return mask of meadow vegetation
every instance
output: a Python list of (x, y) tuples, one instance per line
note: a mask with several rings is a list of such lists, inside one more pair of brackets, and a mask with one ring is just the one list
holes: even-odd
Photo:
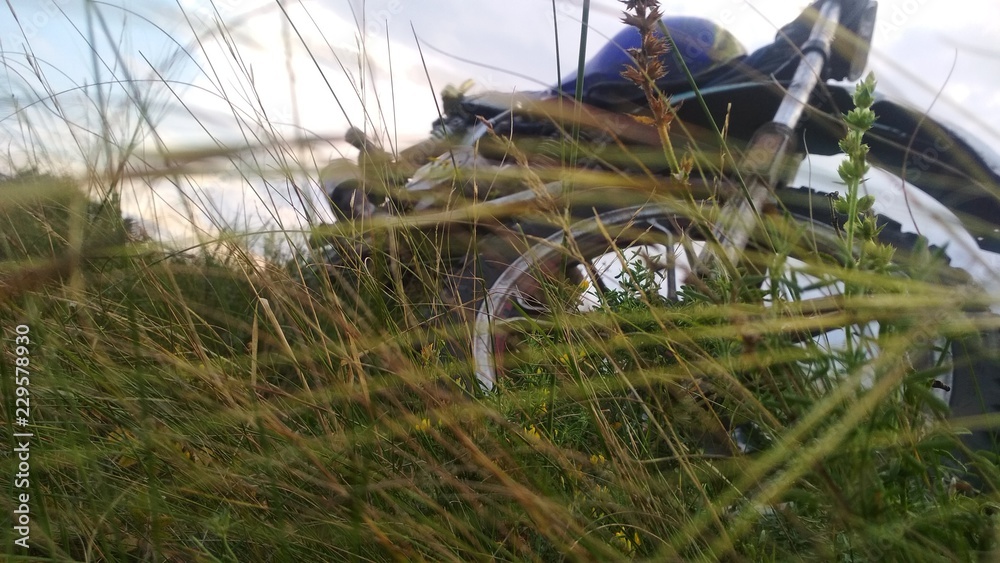
[[(767, 237), (734, 270), (719, 270), (670, 300), (659, 293), (659, 279), (641, 265), (627, 265), (590, 311), (561, 310), (551, 325), (533, 331), (515, 365), (492, 392), (477, 389), (462, 346), (470, 331), (445, 291), (450, 230), (389, 218), (366, 225), (313, 226), (324, 236), (363, 235), (365, 245), (343, 244), (337, 259), (306, 243), (308, 233), (284, 233), (295, 254), (261, 253), (243, 233), (227, 230), (190, 249), (170, 248), (148, 236), (120, 210), (125, 166), (79, 177), (12, 166), (0, 183), (0, 323), (4, 336), (0, 386), (6, 433), (13, 433), (13, 326), (30, 326), (32, 448), (30, 486), (33, 513), (30, 551), (18, 548), (10, 525), (0, 531), (7, 560), (67, 561), (471, 561), (476, 560), (973, 561), (997, 558), (998, 451), (971, 451), (960, 439), (968, 430), (996, 427), (995, 417), (949, 419), (947, 406), (933, 393), (957, 343), (975, 344), (996, 320), (965, 313), (989, 303), (967, 303), (940, 251), (918, 241), (909, 249), (886, 245), (870, 201), (858, 189), (867, 169), (864, 144), (874, 79), (860, 84), (845, 129), (844, 197), (833, 204), (839, 247), (821, 250), (811, 243), (810, 226), (792, 223), (779, 209), (765, 217)], [(649, 67), (632, 76), (656, 109), (648, 119), (669, 139), (669, 102), (649, 87)], [(710, 161), (671, 145), (665, 157), (679, 177), (706, 172), (693, 164)], [(711, 218), (718, 207), (715, 201), (689, 201), (692, 215)], [(842, 297), (813, 304), (803, 294), (836, 286)], [(538, 210), (563, 227), (570, 219), (551, 205)], [(843, 334), (839, 345), (811, 336), (836, 328)], [(4, 455), (0, 483), (15, 472), (16, 458)], [(172, 168), (136, 176), (150, 182), (176, 175)], [(7, 514), (15, 508), (7, 485), (0, 504)]]

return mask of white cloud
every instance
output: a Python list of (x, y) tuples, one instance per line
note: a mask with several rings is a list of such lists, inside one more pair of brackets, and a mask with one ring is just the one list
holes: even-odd
[[(216, 14), (207, 0), (181, 0), (181, 6), (197, 26), (208, 26), (220, 15), (230, 37), (204, 32), (202, 47), (195, 44), (184, 15), (168, 0), (158, 0), (135, 7), (160, 24), (200, 62), (200, 70), (188, 62), (158, 67), (167, 77), (191, 84), (173, 87), (180, 100), (162, 86), (158, 89), (174, 110), (160, 123), (158, 131), (172, 148), (214, 147), (210, 136), (234, 144), (266, 138), (270, 125), (287, 139), (297, 135), (292, 100), (298, 103), (298, 124), (309, 136), (339, 137), (349, 122), (360, 124), (370, 117), (369, 128), (405, 146), (424, 137), (437, 112), (424, 69), (425, 63), (435, 90), (472, 78), (484, 89), (535, 90), (557, 81), (555, 31), (558, 23), (560, 63), (563, 76), (575, 68), (579, 43), (581, 0), (556, 0), (557, 19), (553, 20), (552, 3), (536, 0), (506, 0), (502, 2), (459, 2), (455, 0), (369, 0), (284, 2), (291, 20), (304, 38), (304, 44), (271, 0), (215, 0)], [(881, 0), (872, 65), (880, 76), (880, 91), (925, 110), (942, 90), (932, 115), (966, 125), (978, 136), (995, 139), (1000, 127), (1000, 56), (989, 56), (1000, 30), (1000, 9), (994, 0)], [(728, 28), (751, 50), (773, 40), (776, 28), (793, 19), (808, 2), (804, 0), (695, 0), (662, 3), (669, 14), (707, 17)], [(77, 74), (89, 72), (75, 59), (84, 49), (77, 43), (66, 47), (66, 25), (47, 25), (37, 38), (57, 67)], [(593, 53), (620, 29), (620, 1), (593, 0), (587, 52)], [(141, 67), (138, 51), (167, 53), (153, 62), (168, 60), (174, 44), (148, 27), (122, 47), (132, 67)], [(319, 164), (345, 150), (342, 141), (318, 146), (315, 155)], [(953, 76), (946, 81), (956, 50), (959, 56)], [(360, 37), (364, 36), (366, 63), (361, 65)], [(423, 58), (416, 48), (413, 31), (423, 43)], [(365, 86), (360, 95), (355, 88), (363, 82)]]

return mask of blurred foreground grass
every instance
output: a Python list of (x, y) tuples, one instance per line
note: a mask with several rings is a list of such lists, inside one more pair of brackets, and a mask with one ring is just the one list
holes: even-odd
[[(801, 343), (759, 327), (755, 338), (736, 319), (769, 315), (752, 304), (762, 298), (752, 275), (715, 288), (723, 303), (690, 295), (682, 304), (659, 300), (642, 271), (632, 271), (602, 309), (582, 316), (586, 326), (604, 327), (606, 338), (587, 337), (594, 329), (563, 329), (564, 337), (540, 335), (529, 368), (492, 395), (470, 394), (454, 381), (464, 369), (433, 326), (399, 320), (403, 296), (377, 276), (379, 254), (352, 279), (353, 291), (336, 291), (327, 278), (305, 277), (294, 263), (264, 263), (232, 244), (210, 252), (179, 254), (128, 237), (120, 221), (96, 221), (101, 209), (76, 200), (70, 181), (29, 174), (5, 181), (4, 191), (31, 182), (35, 192), (60, 194), (4, 206), (6, 244), (1, 318), (8, 342), (17, 323), (30, 327), (32, 445), (31, 450), (32, 554), (44, 560), (551, 560), (555, 559), (894, 560), (976, 560), (994, 549), (996, 482), (979, 483), (980, 493), (969, 494), (953, 459), (953, 428), (928, 415), (927, 374), (901, 373), (897, 368), (926, 313), (912, 308), (876, 359), (845, 358), (842, 351)], [(724, 429), (750, 421), (758, 434), (748, 455), (734, 455)], [(12, 397), (13, 346), (5, 346), (3, 397)], [(78, 253), (65, 243), (78, 212), (86, 213)], [(6, 525), (3, 548), (11, 557), (22, 555)], [(865, 370), (888, 385), (856, 385)], [(3, 401), (4, 420), (13, 425), (13, 401)], [(3, 475), (15, 474), (15, 458), (5, 458)], [(73, 267), (46, 269), (69, 255)], [(9, 493), (0, 501), (8, 514), (14, 509)], [(830, 392), (852, 380), (845, 393)], [(31, 271), (31, 285), (17, 281)]]
[[(232, 230), (185, 252), (163, 247), (121, 216), (114, 173), (101, 201), (90, 201), (74, 180), (27, 171), (0, 181), (0, 326), (4, 335), (0, 407), (8, 435), (14, 434), (14, 326), (30, 327), (31, 550), (15, 546), (16, 530), (4, 524), (1, 550), (10, 559), (106, 561), (466, 561), (481, 560), (970, 561), (996, 559), (998, 484), (995, 451), (962, 456), (957, 436), (967, 425), (996, 426), (993, 419), (951, 422), (929, 388), (941, 369), (915, 369), (914, 348), (941, 358), (950, 339), (974, 338), (978, 326), (962, 324), (954, 289), (917, 276), (903, 277), (864, 221), (847, 225), (865, 245), (865, 262), (816, 255), (808, 265), (853, 288), (853, 298), (816, 313), (799, 302), (807, 283), (785, 266), (810, 233), (775, 219), (770, 230), (772, 251), (748, 257), (738, 274), (686, 288), (683, 302), (661, 299), (648, 272), (628, 268), (594, 312), (567, 311), (525, 344), (518, 370), (493, 393), (473, 392), (466, 360), (453, 343), (467, 342), (469, 327), (452, 321), (437, 258), (444, 254), (442, 232), (382, 224), (371, 255), (328, 273), (305, 249), (298, 260), (258, 255)], [(856, 332), (846, 349), (801, 337), (811, 331), (873, 322), (887, 327), (876, 335)], [(7, 447), (0, 468), (3, 512), (13, 513), (17, 459)], [(924, 248), (910, 266), (934, 262)]]

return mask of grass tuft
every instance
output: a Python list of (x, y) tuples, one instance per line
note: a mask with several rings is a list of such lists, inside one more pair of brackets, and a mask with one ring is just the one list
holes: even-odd
[[(988, 369), (996, 318), (981, 312), (992, 302), (956, 283), (964, 281), (924, 240), (897, 249), (860, 190), (868, 167), (863, 133), (872, 125), (873, 76), (858, 86), (844, 141), (846, 198), (831, 203), (838, 226), (805, 225), (780, 209), (766, 215), (766, 242), (752, 244), (733, 273), (664, 292), (664, 269), (630, 255), (626, 226), (596, 223), (613, 274), (604, 288), (587, 278), (535, 273), (548, 313), (523, 316), (497, 388), (487, 393), (469, 377), (470, 323), (457, 289), (485, 272), (470, 265), (539, 243), (571, 262), (588, 258), (589, 246), (568, 226), (573, 212), (614, 209), (633, 199), (677, 208), (676, 237), (656, 247), (672, 265), (692, 256), (720, 206), (689, 179), (694, 162), (709, 163), (718, 152), (675, 157), (669, 102), (656, 88), (658, 2), (626, 2), (645, 39), (630, 75), (653, 109), (650, 117), (613, 133), (598, 130), (599, 114), (583, 112), (552, 127), (556, 148), (529, 145), (493, 130), (480, 151), (501, 153), (510, 165), (444, 174), (445, 196), (424, 214), (402, 196), (391, 201), (412, 213), (323, 226), (302, 197), (302, 225), (274, 212), (260, 245), (239, 221), (223, 221), (198, 189), (217, 173), (299, 195), (312, 180), (310, 143), (285, 138), (261, 112), (244, 147), (158, 149), (163, 166), (137, 161), (137, 138), (157, 133), (147, 98), (136, 99), (125, 140), (116, 146), (111, 101), (101, 97), (102, 145), (84, 147), (78, 176), (28, 170), (0, 178), (0, 322), (8, 344), (17, 325), (30, 326), (31, 548), (23, 550), (11, 525), (0, 533), (8, 559), (101, 561), (541, 560), (920, 561), (986, 560), (997, 554), (998, 457), (996, 448), (970, 446), (966, 430), (993, 430), (1000, 424), (995, 413), (955, 420), (935, 390), (951, 367)], [(182, 249), (151, 239), (121, 207), (129, 181), (177, 191), (198, 242)], [(364, 189), (393, 195), (400, 182), (391, 155), (372, 146), (362, 158)], [(5, 345), (0, 396), (8, 436), (15, 432), (15, 347)], [(518, 201), (489, 217), (481, 204), (487, 194), (526, 188), (540, 195), (533, 205)], [(980, 374), (982, 404), (997, 396), (991, 374)], [(42, 137), (29, 137), (23, 153), (44, 152)], [(503, 231), (513, 215), (536, 230)], [(15, 456), (0, 460), (3, 475), (17, 474)], [(567, 177), (581, 198), (551, 188)], [(221, 20), (210, 35), (232, 36)], [(0, 503), (11, 514), (15, 497), (5, 494)], [(233, 103), (233, 119), (253, 121)], [(963, 360), (955, 351), (986, 349)], [(207, 214), (215, 229), (194, 217)]]

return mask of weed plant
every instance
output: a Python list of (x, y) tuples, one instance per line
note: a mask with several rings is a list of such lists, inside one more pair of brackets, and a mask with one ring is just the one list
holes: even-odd
[[(0, 184), (0, 318), (7, 343), (16, 324), (31, 327), (31, 549), (17, 548), (12, 526), (2, 526), (3, 551), (9, 560), (68, 561), (470, 561), (477, 560), (972, 561), (996, 558), (997, 452), (968, 452), (958, 439), (964, 429), (995, 426), (995, 419), (947, 420), (947, 407), (931, 391), (949, 364), (949, 345), (987, 328), (967, 315), (934, 248), (897, 249), (879, 242), (880, 227), (859, 187), (868, 169), (863, 135), (876, 117), (870, 109), (875, 83), (871, 76), (858, 86), (843, 143), (846, 196), (834, 204), (840, 218), (837, 248), (819, 249), (808, 226), (792, 223), (780, 209), (761, 218), (768, 243), (748, 252), (740, 266), (681, 288), (679, 298), (663, 297), (658, 274), (640, 264), (628, 264), (592, 310), (555, 310), (550, 324), (530, 332), (506, 378), (491, 393), (475, 388), (461, 343), (470, 337), (448, 290), (453, 259), (477, 248), (477, 232), (394, 218), (332, 230), (366, 234), (368, 244), (343, 246), (336, 260), (299, 243), (296, 259), (273, 255), (260, 258), (232, 232), (183, 252), (132, 235), (115, 196), (92, 204), (82, 194), (120, 191), (122, 177), (113, 172), (93, 178), (105, 190), (57, 176), (27, 171)], [(630, 76), (646, 94), (673, 180), (685, 182), (712, 158), (670, 143), (670, 104), (651, 86), (657, 72), (641, 52)], [(8, 435), (14, 432), (12, 346), (5, 346), (0, 391)], [(626, 2), (648, 35), (660, 15), (657, 2)], [(563, 208), (545, 200), (538, 213), (563, 229), (571, 221)], [(717, 203), (685, 197), (698, 220), (714, 216)], [(431, 217), (474, 216), (475, 208), (459, 202)], [(553, 287), (551, 293), (577, 298), (584, 288)], [(525, 184), (540, 185), (534, 164), (526, 164)], [(15, 457), (0, 460), (4, 477), (15, 474)], [(10, 484), (0, 502), (6, 514), (14, 510)], [(808, 299), (818, 289), (841, 297)], [(842, 343), (818, 335), (839, 330)], [(172, 168), (148, 176), (174, 179)], [(666, 46), (650, 41), (647, 47), (659, 55)]]

